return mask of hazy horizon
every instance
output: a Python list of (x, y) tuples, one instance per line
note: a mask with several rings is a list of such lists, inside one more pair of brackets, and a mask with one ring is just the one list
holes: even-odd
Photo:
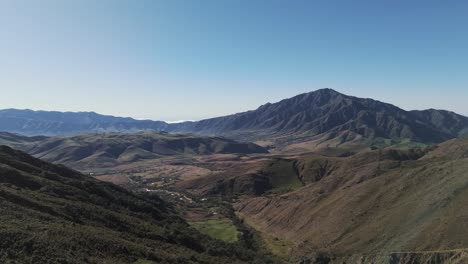
[(430, 108), (444, 109), (468, 116), (468, 59), (468, 37), (466, 33), (468, 2), (462, 1), (443, 2), (437, 1), (412, 2), (400, 1), (387, 2), (369, 1), (277, 1), (205, 1), (198, 3), (178, 0), (170, 1), (39, 1), (20, 0), (0, 2), (0, 55), (2, 59), (0, 66), (0, 109), (10, 108), (55, 111), (94, 111), (102, 114), (159, 120), (197, 120), (251, 110), (268, 102), (275, 102), (306, 92), (328, 87), (349, 95), (370, 98), (393, 104), (406, 110), (418, 110)]
[[(121, 117), (128, 117), (133, 118), (137, 120), (146, 120), (159, 121), (163, 121), (167, 123), (176, 123), (197, 121), (221, 116), (223, 115), (212, 116), (208, 116), (203, 118), (195, 119), (179, 119), (167, 120), (148, 117), (142, 116), (135, 116), (117, 115), (110, 113), (104, 113), (91, 110), (87, 110), (71, 111), (65, 110), (61, 111), (52, 109), (53, 110), (36, 109), (26, 108), (22, 109), (18, 108), (10, 108), (12, 109), (22, 110), (45, 111), (71, 112), (94, 112), (98, 114), (114, 116)], [(242, 112), (254, 110), (263, 105), (269, 103), (276, 103), (284, 99), (287, 99), (297, 95), (298, 94), (283, 98), (277, 101), (266, 102), (251, 109), (247, 109), (242, 111), (235, 112), (224, 114), (226, 115), (230, 115)], [(416, 110), (425, 110), (429, 109), (446, 110), (451, 111), (451, 110), (431, 107), (422, 109), (409, 109), (403, 108), (390, 102), (381, 101), (374, 98), (370, 98), (385, 103), (389, 103), (395, 106), (407, 111)], [(465, 113), (456, 112), (455, 113), (467, 116)], [(344, 95), (355, 96), (351, 94), (346, 94)], [(359, 97), (362, 98), (368, 98), (370, 97)], [(4, 108), (0, 108), (0, 110), (4, 110)], [(319, 89), (325, 89), (324, 87)], [(317, 90), (312, 90), (311, 92)], [(338, 92), (342, 93), (339, 90)]]

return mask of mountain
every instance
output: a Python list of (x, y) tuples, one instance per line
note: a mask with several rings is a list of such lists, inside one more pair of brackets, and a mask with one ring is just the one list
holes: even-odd
[(174, 212), (173, 207), (154, 195), (134, 194), (112, 184), (99, 181), (62, 166), (56, 166), (5, 146), (0, 146), (0, 239), (0, 263), (264, 263), (263, 257), (252, 251), (235, 244), (230, 244), (211, 239), (192, 228)]
[(0, 110), (0, 131), (3, 131), (25, 135), (44, 135), (48, 136), (77, 134), (84, 132), (132, 132), (146, 130), (155, 130), (157, 131), (164, 130), (167, 125), (164, 121), (137, 120), (130, 118), (126, 118), (102, 115), (92, 112), (57, 112), (8, 109)]
[[(311, 263), (467, 263), (468, 233), (466, 212), (468, 201), (468, 137), (448, 141), (436, 146), (419, 149), (402, 150), (386, 149), (364, 152), (347, 157), (331, 157), (307, 156), (267, 162), (255, 172), (250, 173), (254, 176), (261, 175), (269, 190), (280, 187), (279, 178), (288, 190), (282, 193), (265, 192), (260, 196), (245, 196), (236, 203), (235, 208), (247, 223), (259, 230), (270, 243), (284, 248), (283, 252), (303, 260), (309, 259)], [(220, 177), (217, 182), (211, 181), (211, 192), (226, 192), (227, 186)], [(236, 182), (247, 182), (245, 175), (225, 179), (232, 182), (230, 192), (235, 192)], [(283, 167), (280, 179), (278, 169)], [(251, 177), (252, 182), (256, 181), (256, 177)], [(318, 262), (321, 258), (329, 261)]]
[(211, 137), (182, 134), (170, 134), (163, 132), (148, 132), (122, 133), (81, 134), (73, 136), (51, 137), (27, 137), (6, 133), (0, 133), (0, 142), (21, 149), (34, 156), (51, 162), (65, 164), (74, 168), (91, 167), (108, 167), (145, 159), (151, 159), (179, 155), (195, 155), (224, 154), (233, 153), (240, 154), (269, 153), (266, 149), (252, 143), (240, 143), (229, 139), (218, 137)]
[(193, 122), (169, 124), (161, 121), (141, 121), (133, 119), (99, 115), (92, 112), (71, 113), (51, 112), (9, 109), (0, 111), (0, 131), (12, 132), (27, 135), (67, 135), (85, 132), (131, 132), (149, 130), (190, 133), (225, 136), (244, 141), (260, 141), (266, 145), (270, 144), (279, 149), (292, 150), (313, 150), (321, 148), (349, 146), (354, 149), (358, 145), (367, 146), (382, 146), (413, 142), (429, 144), (441, 142), (468, 134), (468, 118), (449, 111), (440, 110), (406, 111), (395, 106), (371, 99), (354, 97), (342, 94), (331, 89), (322, 89), (299, 95), (273, 104), (269, 103), (261, 106), (256, 110)]
[(317, 145), (327, 141), (331, 145), (338, 145), (355, 140), (370, 139), (370, 140), (387, 139), (398, 141), (407, 140), (425, 143), (438, 143), (446, 140), (468, 134), (468, 118), (451, 112), (440, 110), (406, 111), (390, 104), (384, 103), (371, 99), (359, 98), (345, 95), (330, 89), (322, 89), (303, 94), (272, 104), (268, 103), (255, 110), (217, 118), (208, 119), (196, 122), (186, 122), (169, 126), (167, 131), (189, 132), (203, 134), (212, 134), (243, 138), (251, 140), (264, 140), (273, 139), (279, 142), (295, 143), (307, 140), (315, 140)]

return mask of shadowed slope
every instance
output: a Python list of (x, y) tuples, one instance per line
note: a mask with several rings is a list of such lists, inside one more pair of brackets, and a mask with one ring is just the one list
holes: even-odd
[(21, 152), (6, 147), (0, 146), (0, 244), (0, 262), (5, 263), (13, 259), (17, 263), (132, 263), (138, 261), (149, 261), (159, 263), (249, 263), (259, 260), (255, 253), (237, 246), (216, 241), (202, 235), (193, 229), (173, 212), (172, 208), (155, 195), (141, 196), (133, 194), (117, 186), (87, 177), (65, 167), (53, 165), (34, 158)]

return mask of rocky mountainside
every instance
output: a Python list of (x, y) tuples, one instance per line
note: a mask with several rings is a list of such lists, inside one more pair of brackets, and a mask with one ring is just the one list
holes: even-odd
[(406, 139), (417, 142), (428, 143), (437, 143), (466, 134), (468, 130), (468, 118), (451, 112), (438, 110), (412, 111), (406, 111), (390, 104), (380, 102), (375, 100), (348, 96), (337, 92), (331, 89), (323, 89), (303, 94), (272, 104), (266, 104), (253, 111), (199, 121), (174, 124), (167, 129), (174, 131), (181, 131), (205, 134), (215, 134), (231, 136), (239, 136), (257, 139), (282, 138), (288, 139), (319, 136), (325, 141), (337, 138), (342, 143), (359, 138), (374, 139), (378, 138), (399, 140)]
[(202, 235), (177, 216), (173, 208), (158, 197), (151, 194), (135, 194), (109, 183), (102, 182), (62, 166), (52, 165), (5, 146), (0, 146), (0, 251), (0, 263), (255, 263), (264, 263), (261, 256), (252, 251), (235, 244), (227, 244)]
[(157, 131), (164, 130), (167, 125), (164, 121), (136, 120), (132, 118), (126, 118), (102, 115), (92, 112), (56, 112), (11, 109), (0, 110), (0, 131), (3, 131), (25, 135), (44, 135), (48, 136), (77, 134), (84, 132), (94, 132), (98, 133), (107, 132), (132, 132), (146, 130), (155, 130)]
[(0, 143), (16, 147), (34, 156), (51, 162), (65, 164), (74, 168), (89, 167), (108, 167), (120, 164), (134, 162), (139, 160), (150, 159), (179, 155), (193, 155), (226, 154), (234, 153), (238, 154), (269, 153), (266, 149), (252, 143), (241, 143), (221, 137), (207, 137), (184, 134), (170, 134), (163, 132), (152, 132), (122, 133), (82, 134), (73, 136), (51, 137), (27, 137), (6, 133), (0, 133)]

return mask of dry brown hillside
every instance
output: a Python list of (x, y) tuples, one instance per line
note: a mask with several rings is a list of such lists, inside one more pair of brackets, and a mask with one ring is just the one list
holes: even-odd
[[(248, 223), (277, 240), (284, 241), (293, 256), (315, 256), (311, 259), (317, 260), (317, 254), (330, 260), (355, 260), (350, 263), (362, 261), (391, 263), (396, 260), (400, 263), (453, 263), (467, 261), (466, 252), (458, 249), (468, 248), (468, 138), (449, 141), (431, 149), (406, 151), (386, 150), (367, 152), (344, 158), (331, 158), (327, 161), (328, 167), (318, 166), (316, 159), (301, 158), (303, 165), (302, 177), (312, 179), (303, 187), (291, 192), (276, 196), (265, 196), (241, 199), (235, 207)], [(411, 254), (395, 252), (426, 252)], [(440, 251), (446, 252), (438, 254), (430, 253)], [(322, 175), (316, 179), (314, 175)]]

